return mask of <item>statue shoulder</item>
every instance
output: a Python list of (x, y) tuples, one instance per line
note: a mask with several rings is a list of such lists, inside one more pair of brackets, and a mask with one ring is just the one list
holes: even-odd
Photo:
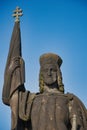
[(68, 96), (69, 101), (72, 100), (73, 100), (80, 105), (83, 106), (84, 109), (86, 109), (85, 105), (83, 103), (77, 96), (72, 93), (68, 93), (70, 92), (66, 93), (67, 98)]
[(69, 105), (70, 111), (72, 114), (73, 112), (78, 114), (76, 115), (80, 118), (81, 117), (83, 121), (84, 127), (86, 130), (87, 128), (87, 110), (85, 106), (81, 100), (75, 95), (71, 93), (67, 93), (66, 95), (67, 95), (69, 101)]

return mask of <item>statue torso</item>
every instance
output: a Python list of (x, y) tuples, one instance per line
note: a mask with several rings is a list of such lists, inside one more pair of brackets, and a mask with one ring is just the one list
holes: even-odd
[(31, 112), (31, 118), (32, 126), (32, 130), (68, 130), (67, 126), (69, 122), (68, 123), (69, 119), (69, 115), (68, 104), (68, 99), (66, 95), (57, 93), (43, 93), (45, 94), (40, 94), (36, 96), (33, 102)]

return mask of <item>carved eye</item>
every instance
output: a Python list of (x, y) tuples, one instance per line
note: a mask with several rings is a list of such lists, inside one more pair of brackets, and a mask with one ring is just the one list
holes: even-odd
[(49, 69), (44, 69), (44, 72), (47, 72), (48, 70)]
[(51, 72), (55, 72), (58, 71), (54, 68), (51, 68), (50, 70)]

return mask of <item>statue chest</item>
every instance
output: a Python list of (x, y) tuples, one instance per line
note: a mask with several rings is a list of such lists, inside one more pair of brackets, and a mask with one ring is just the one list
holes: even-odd
[[(33, 130), (64, 130), (64, 129), (66, 130), (65, 128), (68, 123), (69, 114), (68, 105), (68, 101), (67, 97), (63, 94), (41, 94), (37, 96), (36, 97), (33, 102), (32, 107), (31, 114), (31, 118)], [(62, 128), (60, 129), (60, 125), (63, 121), (63, 125), (66, 125), (63, 128), (63, 129)]]

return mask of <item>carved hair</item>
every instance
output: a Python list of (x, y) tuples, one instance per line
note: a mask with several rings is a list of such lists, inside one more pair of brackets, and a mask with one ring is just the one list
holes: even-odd
[[(63, 93), (64, 93), (64, 84), (62, 82), (62, 73), (59, 67), (57, 67), (57, 76), (58, 90)], [(40, 92), (43, 93), (44, 91), (44, 82), (42, 72), (40, 68), (39, 80), (39, 84)]]

